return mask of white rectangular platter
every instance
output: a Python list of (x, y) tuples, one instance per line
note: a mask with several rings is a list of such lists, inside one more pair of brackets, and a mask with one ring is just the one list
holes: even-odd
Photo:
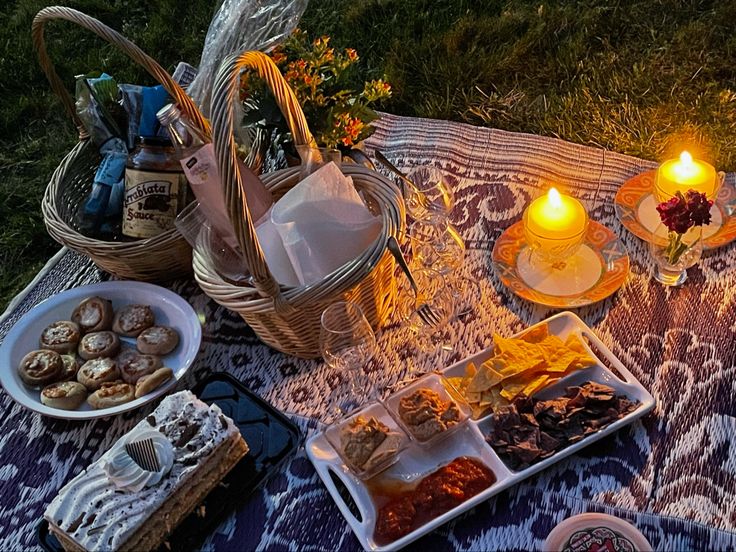
[[(495, 483), (484, 491), (388, 545), (380, 546), (372, 539), (377, 513), (364, 482), (357, 478), (345, 465), (325, 437), (324, 432), (317, 433), (306, 442), (306, 451), (316, 470), (361, 544), (366, 550), (383, 551), (400, 549), (478, 504), (589, 445), (613, 433), (648, 413), (655, 407), (655, 400), (581, 319), (571, 312), (562, 312), (527, 329), (514, 337), (544, 323), (548, 324), (549, 332), (564, 340), (571, 333), (586, 337), (600, 355), (589, 348), (589, 353), (598, 361), (597, 365), (572, 373), (535, 395), (535, 399), (562, 395), (566, 387), (588, 381), (593, 381), (608, 385), (616, 390), (616, 394), (641, 403), (637, 409), (599, 431), (589, 435), (549, 457), (523, 470), (515, 471), (509, 469), (486, 442), (484, 437), (491, 421), (491, 416), (468, 421), (462, 429), (428, 449), (414, 443), (401, 453), (399, 460), (384, 472), (386, 476), (411, 482), (433, 472), (439, 467), (460, 456), (478, 457), (493, 471), (497, 479)], [(471, 361), (478, 365), (493, 355), (494, 351), (490, 348), (464, 359), (443, 370), (442, 374), (448, 377), (464, 375), (466, 364)], [(356, 517), (341, 496), (340, 491), (333, 480), (333, 476), (340, 480), (350, 494), (360, 515)], [(607, 365), (612, 367), (621, 377), (617, 376)]]

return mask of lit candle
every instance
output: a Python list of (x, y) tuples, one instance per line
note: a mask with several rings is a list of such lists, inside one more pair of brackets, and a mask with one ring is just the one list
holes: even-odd
[(679, 191), (683, 194), (692, 188), (701, 193), (705, 193), (709, 199), (714, 199), (718, 189), (718, 181), (715, 168), (706, 162), (699, 160), (694, 160), (688, 152), (684, 151), (679, 158), (666, 161), (660, 165), (657, 171), (654, 188), (654, 195), (659, 202), (667, 201)]
[(582, 204), (575, 198), (560, 194), (555, 188), (551, 188), (547, 194), (534, 200), (527, 208), (524, 213), (523, 220), (525, 235), (529, 244), (535, 251), (550, 256), (560, 255), (564, 256), (572, 254), (582, 242), (587, 228), (588, 216)]

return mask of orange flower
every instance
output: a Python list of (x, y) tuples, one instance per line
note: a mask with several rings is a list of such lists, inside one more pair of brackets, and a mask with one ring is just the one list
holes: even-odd
[(345, 52), (349, 60), (353, 62), (357, 60), (359, 56), (358, 55), (356, 50), (352, 48), (346, 48)]

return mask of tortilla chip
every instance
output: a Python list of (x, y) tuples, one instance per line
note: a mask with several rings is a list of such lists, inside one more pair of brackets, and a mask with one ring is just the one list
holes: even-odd
[(514, 378), (515, 381), (510, 380), (504, 383), (500, 392), (501, 396), (509, 401), (513, 401), (519, 394), (523, 392), (524, 388), (527, 386), (527, 382), (522, 378)]
[(528, 397), (532, 396), (535, 392), (545, 386), (546, 382), (549, 380), (550, 376), (546, 374), (543, 374), (530, 381), (528, 385), (523, 389), (523, 394)]
[(466, 391), (477, 392), (484, 391), (498, 384), (504, 379), (504, 376), (491, 367), (486, 360), (480, 367), (470, 381)]
[(542, 324), (534, 328), (528, 330), (519, 338), (528, 343), (538, 343), (544, 340), (549, 335), (548, 326), (547, 324)]

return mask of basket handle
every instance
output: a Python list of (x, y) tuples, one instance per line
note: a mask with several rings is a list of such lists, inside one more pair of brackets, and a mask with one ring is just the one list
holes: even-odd
[(131, 41), (99, 21), (77, 10), (60, 6), (51, 6), (43, 9), (36, 14), (32, 23), (31, 34), (40, 64), (49, 81), (52, 89), (61, 100), (64, 107), (78, 130), (80, 140), (86, 140), (90, 136), (76, 112), (74, 99), (65, 87), (48, 55), (44, 38), (44, 27), (46, 22), (56, 19), (67, 20), (91, 31), (109, 43), (120, 49), (134, 61), (143, 67), (155, 79), (160, 82), (190, 120), (209, 137), (210, 133), (210, 124), (201, 114), (195, 104), (178, 84), (172, 80), (167, 71)]
[(218, 162), (225, 201), (234, 230), (252, 275), (255, 286), (262, 295), (273, 298), (275, 311), (286, 314), (292, 307), (285, 302), (278, 285), (267, 266), (247, 205), (237, 161), (236, 146), (233, 134), (234, 117), (233, 106), (238, 94), (239, 74), (243, 68), (255, 69), (271, 90), (287, 122), (296, 145), (308, 145), (316, 147), (316, 143), (309, 129), (303, 112), (293, 92), (270, 57), (257, 50), (228, 56), (219, 67), (213, 87), (211, 110), (212, 128), (212, 138)]

